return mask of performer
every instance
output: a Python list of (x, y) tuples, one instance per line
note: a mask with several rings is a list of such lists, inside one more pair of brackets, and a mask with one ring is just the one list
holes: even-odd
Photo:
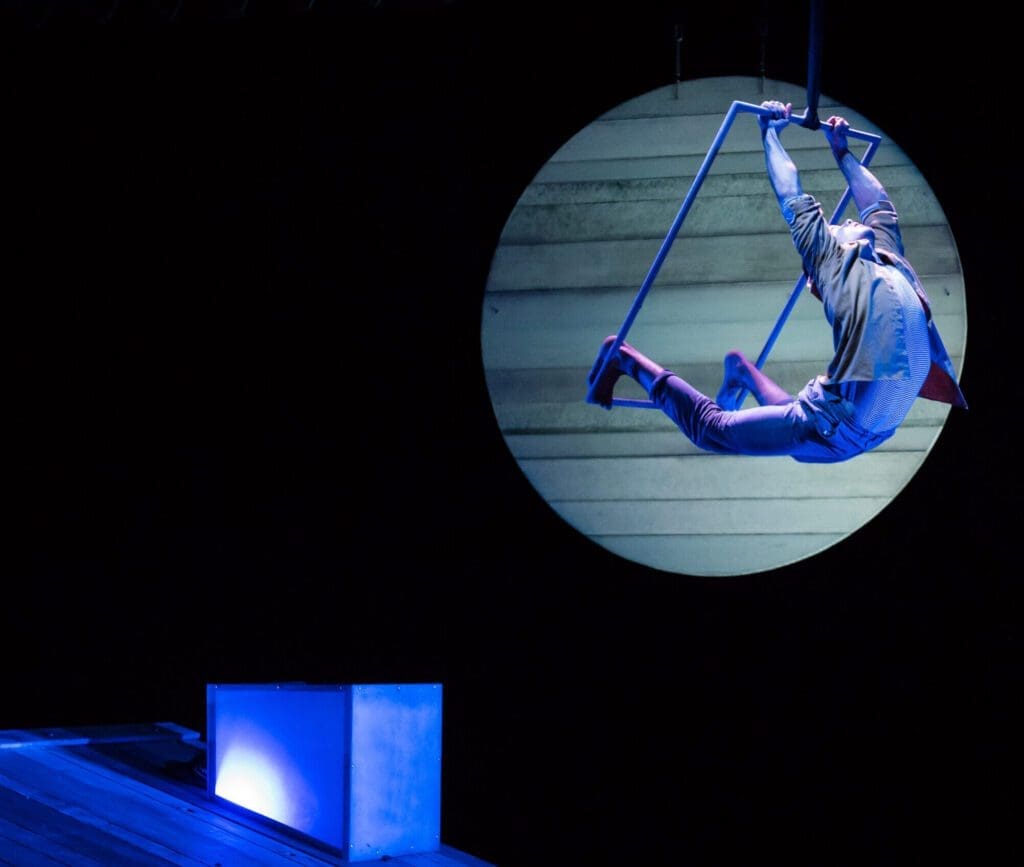
[[(824, 127), (833, 155), (847, 181), (861, 220), (830, 226), (817, 200), (802, 191), (798, 170), (781, 144), (779, 133), (790, 121), (791, 105), (767, 100), (759, 118), (768, 176), (803, 263), (810, 290), (823, 304), (825, 317), (833, 332), (834, 355), (823, 374), (816, 376), (796, 396), (786, 392), (738, 350), (725, 355), (723, 383), (714, 401), (624, 341), (598, 381), (594, 383), (616, 338), (610, 335), (604, 342), (589, 377), (595, 401), (610, 409), (616, 380), (624, 373), (639, 382), (658, 406), (696, 446), (714, 453), (753, 455), (788, 455), (801, 462), (840, 462), (874, 448), (891, 437), (907, 415), (917, 396), (967, 408), (951, 362), (933, 321), (928, 298), (904, 251), (896, 210), (881, 183), (848, 149), (848, 122), (840, 116), (831, 116)], [(760, 406), (728, 411), (719, 404), (739, 389), (748, 389)]]

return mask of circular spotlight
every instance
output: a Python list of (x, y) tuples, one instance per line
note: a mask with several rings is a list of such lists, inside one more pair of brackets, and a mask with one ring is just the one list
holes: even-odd
[[(503, 230), (489, 273), (482, 312), (481, 341), (488, 393), (504, 440), (529, 482), (570, 526), (613, 554), (656, 569), (696, 576), (736, 576), (782, 567), (826, 550), (880, 514), (920, 468), (945, 424), (950, 406), (919, 398), (897, 434), (878, 449), (841, 464), (802, 464), (790, 459), (721, 456), (698, 451), (661, 412), (616, 406), (611, 412), (585, 402), (588, 374), (602, 339), (619, 329), (733, 100), (779, 99), (800, 108), (806, 93), (794, 84), (749, 77), (716, 77), (675, 84), (635, 97), (592, 121), (554, 154), (524, 191)], [(737, 118), (629, 333), (629, 342), (712, 397), (721, 383), (723, 355), (735, 347), (757, 358), (800, 273), (800, 263), (767, 178), (756, 119), (746, 114)], [(856, 128), (882, 135), (883, 142), (871, 165), (898, 208), (906, 250), (930, 296), (935, 320), (956, 368), (962, 367), (966, 337), (964, 277), (948, 222), (929, 185), (904, 152), (865, 116), (822, 95), (818, 115), (842, 114)], [(824, 369), (834, 351), (820, 303), (804, 292), (763, 367), (785, 389), (795, 392)], [(805, 186), (830, 214), (846, 187), (821, 133), (792, 127), (783, 139)], [(622, 378), (616, 396), (646, 398), (633, 382)]]

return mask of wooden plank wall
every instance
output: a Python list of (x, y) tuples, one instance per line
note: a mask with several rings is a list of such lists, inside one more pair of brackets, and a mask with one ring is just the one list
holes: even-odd
[[(732, 458), (699, 452), (657, 411), (616, 408), (609, 412), (584, 402), (587, 375), (603, 337), (619, 329), (733, 100), (782, 99), (801, 111), (807, 94), (795, 85), (746, 77), (722, 77), (683, 82), (676, 100), (673, 85), (638, 96), (597, 119), (567, 142), (538, 173), (510, 215), (493, 258), (482, 310), (481, 342), (488, 389), (504, 439), (529, 481), (571, 526), (611, 552), (654, 568), (697, 576), (724, 576), (764, 571), (797, 561), (836, 543), (880, 513), (922, 464), (949, 413), (949, 407), (919, 398), (902, 430), (879, 450), (841, 465), (804, 466), (788, 458)], [(629, 341), (712, 396), (720, 386), (723, 354), (734, 347), (757, 357), (800, 274), (799, 261), (766, 175), (757, 124), (752, 115), (738, 116), (628, 335)], [(843, 114), (854, 127), (884, 136), (872, 166), (899, 209), (907, 254), (924, 280), (939, 328), (959, 371), (967, 335), (964, 283), (953, 237), (938, 200), (907, 156), (866, 117), (822, 95), (818, 115)], [(831, 334), (817, 301), (803, 293), (764, 369), (794, 393), (824, 368), (832, 353)], [(792, 126), (782, 139), (800, 169), (802, 184), (831, 214), (845, 186), (821, 134)], [(646, 397), (631, 381), (621, 380), (617, 396)]]

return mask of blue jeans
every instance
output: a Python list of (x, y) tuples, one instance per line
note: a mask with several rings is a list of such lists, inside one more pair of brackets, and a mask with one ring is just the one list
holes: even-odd
[(800, 462), (829, 463), (844, 461), (875, 447), (892, 436), (895, 430), (878, 433), (866, 432), (852, 421), (851, 404), (827, 388), (817, 376), (788, 403), (727, 411), (667, 369), (655, 379), (650, 391), (650, 398), (698, 448), (715, 453), (766, 456), (788, 455)]

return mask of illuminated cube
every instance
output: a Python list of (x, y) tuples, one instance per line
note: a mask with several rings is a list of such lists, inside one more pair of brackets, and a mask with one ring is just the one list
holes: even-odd
[(209, 794), (289, 826), (338, 849), (350, 862), (440, 850), (442, 697), (441, 684), (368, 684), (344, 685), (267, 684), (207, 684), (207, 782)]

